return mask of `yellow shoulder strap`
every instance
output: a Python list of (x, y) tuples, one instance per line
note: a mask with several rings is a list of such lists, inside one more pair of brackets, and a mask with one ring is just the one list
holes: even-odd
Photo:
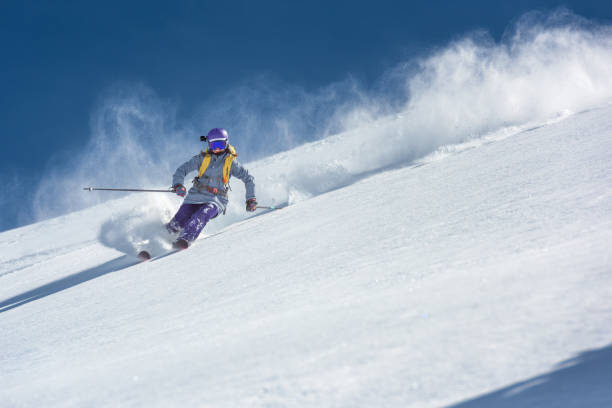
[(209, 165), (211, 160), (211, 156), (207, 149), (205, 154), (201, 165), (199, 170), (198, 177), (199, 178), (201, 178), (205, 172)]
[[(230, 175), (232, 163), (237, 156), (236, 150), (233, 146), (229, 145), (229, 154), (226, 158), (224, 163), (223, 172), (223, 183), (226, 184), (229, 182)], [(207, 150), (204, 156), (202, 163), (199, 170), (198, 177), (201, 178), (206, 171), (210, 163), (211, 159), (211, 155)]]
[(233, 146), (229, 145), (229, 149), (230, 153), (226, 158), (223, 169), (223, 182), (224, 184), (228, 184), (230, 176), (231, 169), (232, 163), (237, 156), (236, 150)]

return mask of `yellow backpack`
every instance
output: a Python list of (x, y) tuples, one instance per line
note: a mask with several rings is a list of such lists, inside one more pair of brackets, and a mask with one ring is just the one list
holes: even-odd
[[(229, 153), (225, 159), (223, 170), (223, 182), (226, 186), (229, 181), (232, 163), (237, 156), (236, 150), (233, 146), (229, 145), (228, 146)], [(202, 177), (206, 171), (210, 163), (211, 159), (211, 154), (208, 149), (205, 153), (203, 151), (204, 158), (200, 167), (199, 171), (198, 178)]]

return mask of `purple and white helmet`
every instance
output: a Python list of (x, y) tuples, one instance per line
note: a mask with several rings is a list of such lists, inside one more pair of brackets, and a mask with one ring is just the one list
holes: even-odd
[(227, 130), (220, 128), (214, 128), (208, 132), (207, 138), (208, 146), (210, 151), (214, 151), (225, 150), (228, 146), (229, 140), (229, 136)]

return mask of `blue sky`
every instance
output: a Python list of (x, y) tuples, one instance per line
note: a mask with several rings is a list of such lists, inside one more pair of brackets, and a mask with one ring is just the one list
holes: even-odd
[(498, 40), (509, 25), (526, 11), (564, 6), (589, 19), (608, 21), (612, 20), (612, 2), (601, 0), (559, 1), (545, 0), (481, 1), (474, 0), (456, 1), (433, 0), (418, 2), (380, 0), (376, 1), (263, 1), (125, 1), (5, 1), (0, 16), (2, 50), (0, 106), (0, 132), (3, 147), (0, 151), (0, 176), (11, 188), (2, 194), (0, 231), (29, 221), (27, 215), (18, 216), (23, 200), (31, 199), (29, 187), (41, 180), (49, 157), (59, 154), (69, 157), (85, 147), (90, 137), (91, 113), (102, 94), (116, 83), (144, 84), (165, 100), (170, 100), (177, 108), (178, 117), (192, 117), (204, 101), (227, 89), (261, 75), (311, 91), (351, 76), (366, 84), (374, 83), (386, 69), (472, 30), (485, 28)]

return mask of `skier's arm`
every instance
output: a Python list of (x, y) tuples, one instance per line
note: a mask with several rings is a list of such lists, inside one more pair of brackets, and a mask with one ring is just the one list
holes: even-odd
[(231, 170), (231, 175), (238, 178), (244, 182), (246, 189), (246, 195), (245, 197), (247, 201), (250, 199), (255, 198), (255, 188), (254, 177), (249, 174), (248, 170), (241, 165), (237, 160), (234, 160)]
[(191, 172), (198, 170), (201, 164), (203, 159), (201, 155), (196, 155), (188, 161), (179, 166), (175, 172), (173, 176), (172, 185), (174, 186), (178, 184), (183, 185), (184, 183), (185, 176)]

